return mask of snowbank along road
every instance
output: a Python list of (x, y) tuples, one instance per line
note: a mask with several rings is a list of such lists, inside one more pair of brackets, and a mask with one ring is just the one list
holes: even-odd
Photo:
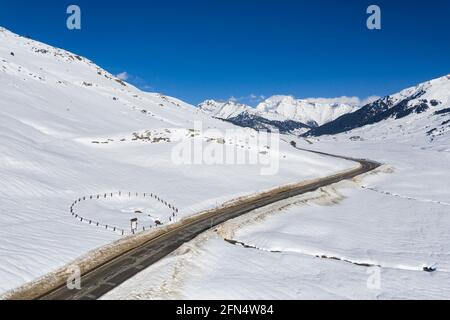
[[(81, 278), (81, 290), (69, 290), (64, 282), (48, 292), (33, 296), (31, 298), (45, 300), (96, 300), (145, 269), (173, 252), (185, 243), (189, 242), (202, 233), (227, 221), (273, 203), (313, 191), (326, 186), (345, 180), (354, 178), (378, 168), (382, 164), (369, 160), (357, 159), (329, 154), (317, 151), (298, 148), (293, 141), (292, 146), (300, 150), (356, 162), (359, 164), (357, 168), (324, 178), (295, 185), (291, 185), (258, 195), (200, 215), (187, 221), (182, 221), (175, 227), (165, 233), (157, 235), (140, 245), (117, 256), (113, 257), (107, 262), (84, 273)], [(30, 298), (29, 293), (19, 293), (11, 299)]]

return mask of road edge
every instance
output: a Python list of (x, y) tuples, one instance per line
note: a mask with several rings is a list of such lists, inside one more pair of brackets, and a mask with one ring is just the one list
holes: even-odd
[[(332, 155), (316, 151), (297, 148), (295, 144), (291, 146), (301, 151), (311, 152), (355, 162), (359, 164), (353, 168), (345, 170), (329, 176), (307, 180), (297, 183), (293, 183), (277, 187), (254, 194), (238, 198), (227, 202), (219, 207), (204, 211), (189, 217), (187, 217), (176, 223), (162, 228), (158, 230), (144, 232), (118, 240), (110, 244), (91, 251), (72, 262), (32, 282), (27, 283), (20, 287), (9, 291), (2, 295), (0, 298), (6, 300), (34, 300), (39, 299), (57, 290), (65, 285), (68, 278), (73, 275), (74, 268), (78, 268), (83, 276), (90, 273), (116, 259), (121, 256), (126, 254), (164, 235), (182, 227), (187, 224), (191, 224), (210, 216), (214, 216), (214, 213), (224, 209), (231, 209), (236, 206), (246, 202), (251, 202), (275, 193), (281, 193), (293, 191), (316, 183), (326, 179), (342, 177), (355, 173), (362, 169), (364, 160)], [(373, 164), (378, 164), (378, 166), (361, 174), (373, 171), (381, 164), (372, 161)]]

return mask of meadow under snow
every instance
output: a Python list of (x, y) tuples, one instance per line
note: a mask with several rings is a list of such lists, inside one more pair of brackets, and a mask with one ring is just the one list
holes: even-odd
[[(14, 34), (4, 29), (0, 30), (0, 294), (44, 275), (97, 248), (118, 240), (122, 234), (77, 220), (71, 215), (70, 208), (72, 203), (81, 197), (116, 192), (154, 193), (179, 209), (178, 219), (195, 214), (233, 199), (286, 184), (324, 176), (353, 167), (353, 163), (331, 159), (294, 150), (287, 144), (282, 144), (279, 151), (246, 142), (247, 137), (257, 134), (250, 130), (243, 131), (234, 139), (226, 140), (225, 130), (237, 128), (220, 121), (212, 119), (186, 103), (164, 95), (143, 92), (118, 79), (85, 58)], [(142, 225), (152, 224), (158, 221), (168, 224), (171, 212), (145, 198), (133, 203), (126, 199), (112, 198), (95, 203), (83, 203), (75, 208), (78, 214), (89, 220), (125, 228), (138, 212), (142, 212)], [(186, 165), (173, 163), (173, 150), (180, 144), (172, 139), (181, 136), (184, 141), (196, 141), (205, 148), (221, 145), (225, 153), (255, 154), (263, 159), (266, 165)], [(280, 167), (275, 175), (261, 175), (263, 168), (279, 162)], [(196, 121), (201, 121), (204, 131), (196, 130)]]

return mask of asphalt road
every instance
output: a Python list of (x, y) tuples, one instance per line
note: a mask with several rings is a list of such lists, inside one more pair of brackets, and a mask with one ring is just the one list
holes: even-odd
[(142, 245), (83, 275), (81, 279), (81, 290), (69, 290), (65, 285), (40, 297), (41, 300), (94, 300), (99, 298), (150, 266), (172, 253), (178, 248), (204, 232), (227, 221), (273, 203), (313, 191), (326, 186), (345, 180), (351, 179), (378, 168), (381, 164), (376, 162), (333, 155), (321, 152), (298, 148), (292, 144), (297, 149), (337, 158), (358, 162), (362, 165), (354, 170), (328, 177), (290, 189), (281, 189), (260, 197), (241, 202), (231, 207), (216, 210), (210, 214), (202, 216), (171, 231), (150, 240)]

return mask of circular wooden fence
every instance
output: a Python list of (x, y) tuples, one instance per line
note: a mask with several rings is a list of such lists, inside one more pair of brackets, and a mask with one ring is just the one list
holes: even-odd
[(124, 192), (120, 191), (119, 192), (105, 193), (93, 195), (85, 196), (81, 197), (73, 202), (70, 208), (70, 212), (72, 216), (81, 222), (100, 228), (117, 233), (121, 235), (136, 234), (134, 233), (140, 232), (147, 231), (158, 227), (164, 225), (164, 223), (155, 223), (149, 226), (145, 226), (137, 230), (133, 230), (127, 231), (123, 228), (121, 228), (83, 217), (81, 214), (77, 213), (76, 208), (80, 203), (87, 201), (93, 201), (103, 199), (118, 197), (125, 197), (129, 198), (136, 197), (150, 198), (155, 200), (166, 207), (172, 211), (171, 215), (168, 222), (175, 222), (178, 217), (179, 209), (167, 201), (153, 193)]

